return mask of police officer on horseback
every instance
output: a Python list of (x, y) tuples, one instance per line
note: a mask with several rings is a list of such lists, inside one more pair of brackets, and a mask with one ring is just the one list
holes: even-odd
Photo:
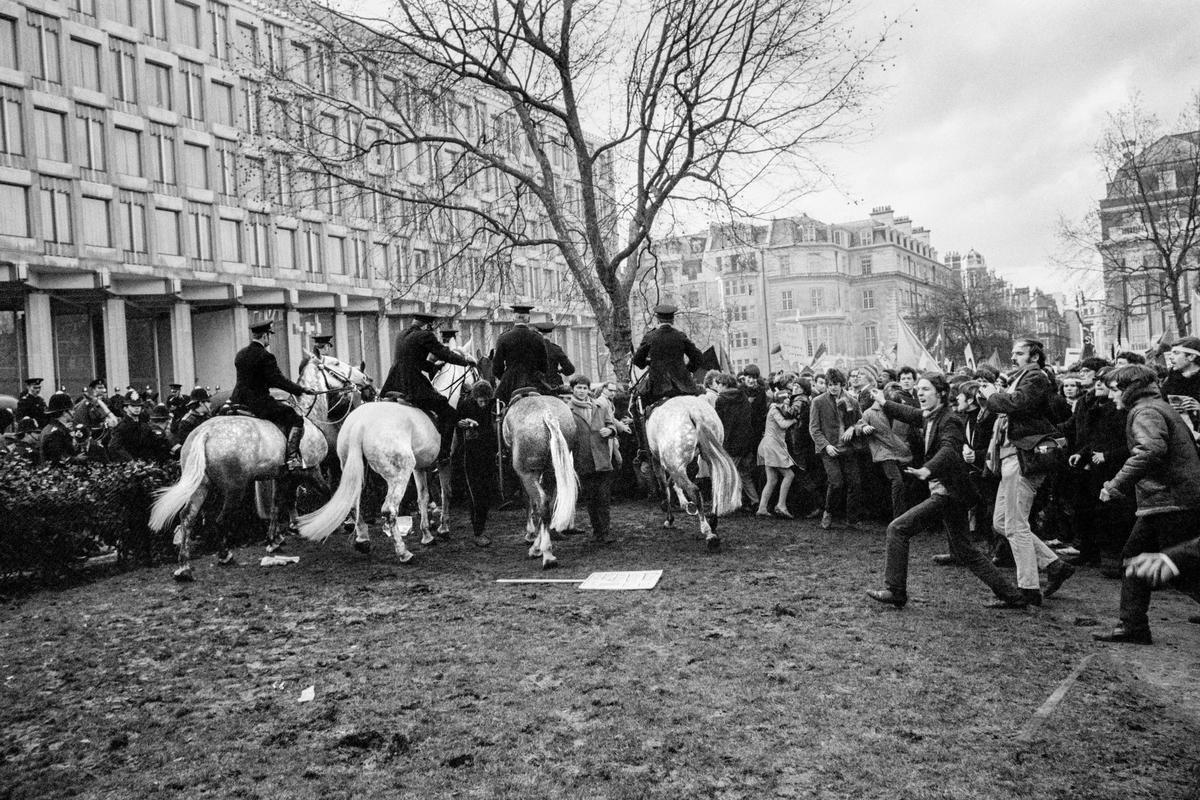
[(658, 327), (646, 334), (632, 358), (633, 365), (640, 368), (648, 368), (635, 390), (635, 394), (640, 397), (644, 408), (649, 409), (662, 400), (679, 395), (700, 395), (702, 390), (695, 385), (692, 373), (702, 365), (703, 354), (684, 332), (674, 327), (673, 323), (677, 308), (672, 305), (662, 304), (655, 307), (654, 312), (659, 323)]
[(316, 395), (316, 391), (301, 386), (286, 378), (280, 370), (276, 358), (268, 349), (273, 330), (271, 320), (251, 326), (251, 343), (235, 355), (236, 383), (230, 398), (231, 403), (244, 406), (258, 418), (273, 422), (283, 428), (286, 436), (285, 469), (292, 471), (303, 468), (300, 446), (303, 434), (303, 419), (296, 409), (273, 398), (268, 391), (272, 388), (281, 389), (293, 395), (307, 394)]
[(549, 335), (557, 326), (552, 320), (534, 323), (534, 327), (544, 336), (547, 359), (547, 369), (545, 373), (545, 383), (555, 391), (560, 392), (566, 391), (565, 380), (576, 373), (575, 367), (561, 346), (552, 340)]
[(312, 339), (311, 349), (305, 351), (300, 363), (299, 370), (299, 374), (303, 375), (305, 368), (310, 360), (316, 361), (318, 363), (323, 363), (326, 355), (332, 355), (333, 351), (332, 341), (333, 335), (314, 335)]
[(380, 391), (385, 400), (390, 393), (435, 416), (435, 423), (442, 438), (442, 445), (438, 458), (439, 462), (448, 457), (454, 429), (459, 417), (447, 399), (436, 391), (430, 379), (445, 363), (471, 367), (477, 366), (474, 359), (455, 352), (440, 342), (434, 330), (439, 317), (431, 314), (419, 313), (413, 315), (413, 325), (398, 337), (394, 363)]
[(533, 307), (528, 305), (512, 305), (515, 323), (512, 328), (500, 335), (494, 352), (493, 371), (499, 381), (496, 391), (496, 399), (507, 404), (516, 390), (532, 387), (538, 391), (551, 391), (545, 381), (548, 363), (545, 339), (528, 324)]

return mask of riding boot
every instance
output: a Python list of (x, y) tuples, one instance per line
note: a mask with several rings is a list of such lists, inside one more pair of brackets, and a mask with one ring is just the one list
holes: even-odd
[(286, 442), (285, 457), (285, 469), (289, 471), (294, 471), (304, 469), (304, 464), (300, 453), (300, 449), (303, 433), (303, 426), (297, 426), (289, 429)]

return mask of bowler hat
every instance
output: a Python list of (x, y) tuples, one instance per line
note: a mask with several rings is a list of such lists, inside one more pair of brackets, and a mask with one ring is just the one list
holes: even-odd
[(191, 392), (189, 396), (189, 400), (198, 402), (203, 401), (209, 401), (211, 398), (209, 392), (202, 386), (196, 386)]
[(551, 332), (556, 328), (556, 324), (552, 321), (542, 321), (534, 323), (533, 327), (542, 332), (547, 333)]

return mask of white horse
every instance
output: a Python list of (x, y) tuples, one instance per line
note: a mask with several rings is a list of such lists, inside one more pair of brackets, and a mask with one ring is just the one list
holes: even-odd
[[(341, 525), (351, 511), (355, 513), (356, 545), (369, 541), (369, 534), (360, 510), (360, 499), (366, 476), (367, 465), (387, 481), (387, 489), (382, 506), (385, 532), (393, 538), (396, 554), (402, 563), (413, 558), (402, 540), (408, 529), (403, 527), (398, 512), (410, 478), (416, 481), (422, 532), (422, 545), (435, 541), (429, 525), (429, 492), (427, 471), (435, 466), (440, 447), (440, 436), (430, 417), (425, 412), (406, 404), (382, 401), (363, 404), (348, 415), (338, 436), (337, 451), (342, 470), (341, 481), (329, 502), (318, 510), (297, 519), (300, 536), (308, 540), (322, 541)], [(446, 511), (443, 506), (441, 525), (446, 527)]]
[(303, 416), (317, 427), (325, 437), (327, 444), (327, 455), (322, 466), (324, 474), (331, 486), (336, 485), (340, 477), (340, 467), (336, 456), (337, 438), (342, 424), (350, 412), (362, 404), (362, 389), (373, 380), (360, 369), (330, 356), (324, 356), (319, 358), (308, 358), (303, 365), (297, 382), (302, 386), (312, 389), (319, 394), (301, 396), (298, 401)]
[[(267, 552), (274, 552), (282, 543), (285, 523), (274, 483), (280, 479), (294, 481), (297, 477), (283, 473), (286, 437), (275, 423), (247, 416), (218, 416), (205, 421), (189, 434), (181, 449), (181, 477), (176, 483), (157, 492), (148, 526), (156, 532), (165, 529), (180, 511), (185, 510), (175, 531), (179, 565), (173, 576), (180, 581), (191, 581), (190, 538), (210, 488), (215, 487), (223, 493), (224, 502), (217, 519), (219, 542), (218, 564), (232, 564), (232, 555), (226, 544), (226, 525), (250, 483), (256, 482), (259, 515), (270, 520)], [(305, 421), (300, 451), (305, 465), (316, 466), (325, 458), (327, 445), (324, 437), (312, 422)]]
[(578, 491), (578, 477), (574, 468), (571, 446), (575, 438), (575, 417), (564, 402), (556, 397), (530, 395), (513, 402), (509, 407), (503, 421), (504, 443), (512, 449), (512, 465), (522, 483), (528, 502), (526, 538), (532, 544), (527, 554), (532, 558), (541, 556), (543, 569), (557, 567), (557, 561), (552, 551), (551, 529), (563, 531), (572, 525)]
[[(700, 516), (700, 531), (709, 550), (719, 550), (720, 540), (716, 532), (717, 518), (740, 508), (741, 483), (735, 464), (723, 448), (723, 426), (713, 407), (701, 397), (677, 396), (667, 400), (654, 410), (646, 424), (646, 433), (655, 471), (667, 495), (665, 528), (674, 527), (674, 517), (669, 494), (673, 487), (686, 513)], [(703, 513), (703, 500), (697, 487), (687, 475), (687, 468), (698, 458), (702, 459), (712, 474), (712, 500), (710, 514)]]

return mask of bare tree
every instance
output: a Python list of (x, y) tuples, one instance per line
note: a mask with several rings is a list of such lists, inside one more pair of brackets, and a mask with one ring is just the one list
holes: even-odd
[(296, 147), (299, 167), (388, 200), (400, 219), (396, 236), (422, 235), (447, 243), (440, 263), (461, 275), (458, 254), (471, 253), (480, 265), (479, 282), (500, 293), (525, 294), (514, 265), (529, 251), (565, 262), (570, 281), (595, 316), (617, 374), (626, 374), (632, 345), (630, 301), (640, 259), (663, 218), (692, 203), (709, 211), (739, 207), (770, 174), (774, 202), (813, 161), (813, 147), (846, 133), (863, 101), (866, 71), (876, 57), (884, 36), (862, 38), (846, 16), (849, 0), (413, 0), (391, 0), (373, 12), (326, 8), (308, 0), (280, 0), (313, 32), (313, 50), (270, 76), (289, 135), (276, 134)]
[(1096, 156), (1106, 176), (1106, 197), (1099, 202), (1098, 208), (1080, 223), (1061, 223), (1062, 238), (1071, 246), (1098, 249), (1103, 277), (1103, 303), (1120, 339), (1131, 315), (1151, 314), (1165, 308), (1166, 324), (1182, 335), (1189, 332), (1192, 297), (1200, 267), (1196, 249), (1200, 228), (1200, 92), (1193, 96), (1172, 131), (1164, 126), (1156, 116), (1144, 110), (1136, 96), (1126, 107), (1108, 116), (1108, 124), (1096, 146)]
[(994, 348), (1006, 352), (1020, 325), (1020, 312), (1013, 305), (1006, 282), (988, 272), (974, 276), (969, 284), (956, 282), (935, 292), (911, 320), (914, 331), (926, 342), (932, 342), (940, 331), (944, 336), (944, 351), (956, 360), (969, 342), (976, 357), (981, 363)]

